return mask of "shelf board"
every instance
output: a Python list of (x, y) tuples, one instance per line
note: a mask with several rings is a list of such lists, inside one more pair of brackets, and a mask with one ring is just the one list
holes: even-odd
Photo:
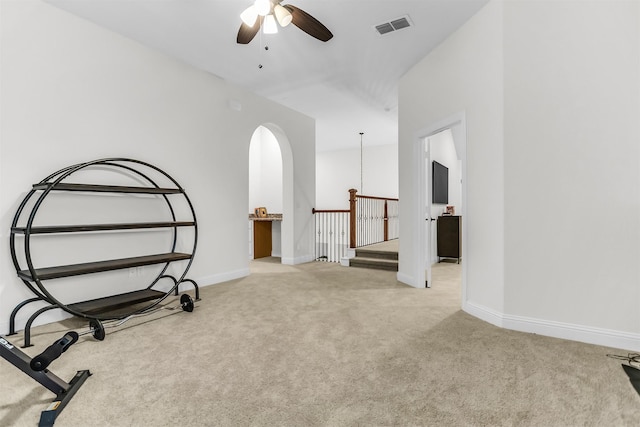
[[(174, 227), (195, 226), (195, 221), (175, 221), (173, 222), (155, 222), (133, 223), (96, 224), (78, 225), (48, 226), (37, 226), (31, 227), (30, 234), (70, 233), (77, 232), (88, 232), (92, 231), (146, 229), (153, 228), (165, 228)], [(26, 231), (26, 227), (13, 227), (11, 230), (12, 233), (24, 234)]]
[(146, 289), (120, 294), (114, 295), (96, 299), (84, 301), (67, 305), (71, 309), (85, 314), (92, 315), (105, 313), (136, 304), (163, 298), (167, 293), (150, 289)]
[[(71, 191), (94, 192), (125, 193), (152, 194), (177, 194), (185, 192), (182, 188), (166, 188), (146, 187), (124, 186), (103, 185), (89, 184), (59, 183), (52, 187), (52, 190), (60, 191)], [(34, 190), (45, 190), (50, 187), (53, 183), (40, 183), (32, 185)]]
[[(67, 277), (128, 268), (190, 259), (192, 255), (183, 253), (168, 253), (164, 254), (160, 254), (119, 259), (77, 264), (53, 267), (39, 268), (35, 270), (38, 279), (45, 280)], [(34, 280), (29, 270), (20, 270), (17, 275), (22, 279), (30, 281)]]

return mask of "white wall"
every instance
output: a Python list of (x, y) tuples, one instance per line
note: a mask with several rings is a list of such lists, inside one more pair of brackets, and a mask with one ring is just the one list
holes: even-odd
[[(493, 1), (407, 74), (400, 83), (400, 184), (401, 218), (416, 216), (409, 204), (402, 204), (414, 191), (410, 178), (412, 144), (419, 129), (461, 110), (465, 112), (467, 130), (465, 226), (468, 241), (463, 309), (495, 324), (509, 328), (640, 351), (640, 251), (640, 146), (640, 76), (640, 3), (633, 1), (607, 2), (505, 2)], [(410, 274), (411, 252), (411, 230), (401, 227), (400, 270)]]
[(376, 146), (367, 146), (365, 141), (362, 152), (362, 176), (363, 192), (361, 192), (361, 155), (360, 148), (334, 151), (322, 151), (317, 153), (316, 158), (317, 169), (316, 180), (317, 189), (316, 196), (316, 209), (349, 209), (349, 189), (353, 188), (358, 190), (358, 194), (394, 198), (398, 198), (398, 144), (392, 144)]
[(272, 132), (261, 125), (254, 133), (251, 139), (249, 158), (249, 213), (254, 213), (255, 207), (266, 207), (268, 213), (282, 213), (283, 207), (282, 197), (283, 197), (283, 180), (282, 157), (278, 142)]
[(639, 195), (640, 115), (639, 2), (635, 1), (548, 2), (522, 1), (515, 4), (506, 1), (504, 11), (505, 99), (505, 313), (524, 318), (579, 325), (588, 332), (594, 328), (635, 334), (640, 349), (640, 199)]
[[(52, 172), (71, 164), (98, 158), (118, 156), (141, 159), (164, 169), (185, 188), (195, 207), (199, 228), (198, 248), (189, 276), (204, 285), (248, 275), (247, 232), (249, 142), (253, 132), (262, 123), (271, 130), (280, 129), (278, 140), (286, 139), (291, 148), (287, 153), (296, 167), (287, 169), (292, 181), (285, 185), (292, 196), (287, 208), (292, 212), (290, 230), (283, 225), (283, 238), (291, 241), (290, 261), (313, 260), (313, 218), (311, 212), (315, 199), (315, 125), (312, 119), (228, 84), (213, 76), (165, 56), (42, 2), (22, 0), (1, 2), (1, 43), (0, 204), (2, 241), (7, 242), (12, 218), (19, 202), (31, 186)], [(16, 276), (6, 243), (0, 246), (0, 314), (0, 334), (8, 330), (8, 314), (18, 302), (33, 295)], [(231, 99), (243, 106), (240, 111), (227, 107)], [(24, 324), (24, 316), (18, 320), (19, 327)], [(41, 316), (46, 320), (57, 316)]]
[(502, 3), (490, 3), (404, 76), (399, 83), (399, 162), (400, 217), (400, 252), (399, 279), (416, 287), (421, 285), (414, 278), (424, 264), (415, 250), (421, 245), (416, 227), (424, 222), (423, 213), (424, 207), (413, 203), (419, 190), (419, 178), (415, 176), (415, 151), (423, 134), (423, 130), (453, 115), (466, 111), (466, 169), (465, 185), (468, 197), (460, 213), (464, 217), (467, 241), (463, 247), (469, 254), (464, 262), (467, 275), (463, 279), (467, 285), (466, 300), (496, 312), (502, 312), (504, 295), (503, 214), (503, 164), (502, 29)]

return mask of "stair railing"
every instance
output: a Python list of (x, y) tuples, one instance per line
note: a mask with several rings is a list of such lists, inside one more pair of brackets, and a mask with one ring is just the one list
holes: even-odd
[(398, 199), (381, 197), (358, 195), (356, 189), (350, 189), (350, 248), (354, 248), (390, 240), (397, 239), (399, 235), (398, 208)]
[(315, 217), (315, 257), (317, 261), (340, 262), (342, 258), (349, 256), (349, 251), (359, 247), (399, 238), (398, 199), (390, 198), (357, 195), (357, 190), (350, 189), (350, 210), (311, 210)]
[(350, 210), (319, 210), (313, 209), (312, 211), (315, 217), (315, 257), (317, 261), (336, 262), (340, 262), (341, 258), (346, 257), (349, 246), (349, 220)]

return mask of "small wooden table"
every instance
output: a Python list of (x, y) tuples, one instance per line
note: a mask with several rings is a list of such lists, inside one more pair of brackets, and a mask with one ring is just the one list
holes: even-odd
[(254, 244), (253, 258), (256, 259), (266, 257), (270, 257), (272, 254), (272, 225), (273, 221), (282, 221), (282, 214), (268, 214), (268, 216), (264, 218), (259, 218), (252, 214), (249, 214), (249, 219), (253, 221), (253, 246)]

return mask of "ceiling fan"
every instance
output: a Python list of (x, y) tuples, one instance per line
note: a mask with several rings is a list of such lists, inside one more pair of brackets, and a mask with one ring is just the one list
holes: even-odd
[(254, 4), (248, 7), (241, 15), (242, 23), (238, 32), (237, 39), (237, 44), (248, 44), (262, 27), (265, 34), (270, 34), (277, 33), (277, 27), (276, 20), (283, 28), (291, 23), (316, 39), (326, 42), (334, 36), (325, 26), (312, 16), (295, 6), (287, 4), (281, 5), (282, 0), (255, 0)]

